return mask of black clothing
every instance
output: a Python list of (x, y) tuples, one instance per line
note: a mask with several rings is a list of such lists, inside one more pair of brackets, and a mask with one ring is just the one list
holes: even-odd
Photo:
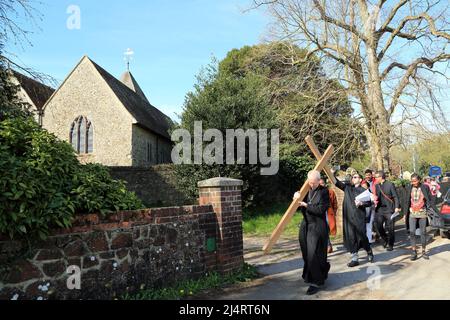
[(370, 201), (363, 204), (363, 206), (357, 207), (355, 203), (355, 198), (367, 190), (360, 186), (357, 187), (345, 184), (338, 180), (337, 181), (335, 186), (344, 191), (343, 210), (343, 229), (344, 245), (350, 253), (357, 253), (361, 248), (369, 252), (370, 250), (370, 246), (367, 235), (366, 226), (366, 209), (372, 205)]
[(375, 219), (378, 232), (383, 239), (383, 240), (387, 242), (389, 247), (393, 247), (395, 243), (395, 221), (391, 218), (396, 208), (400, 208), (400, 202), (395, 187), (390, 181), (385, 181), (381, 183), (376, 185), (376, 194), (378, 201), (376, 208), (376, 215)]
[(393, 247), (395, 243), (395, 228), (394, 219), (391, 219), (392, 215), (393, 214), (385, 213), (376, 213), (375, 220), (375, 224), (378, 232), (383, 240), (387, 243), (389, 247)]
[(400, 208), (400, 202), (394, 185), (390, 181), (386, 181), (376, 185), (376, 195), (378, 199), (378, 203), (376, 208), (376, 212), (393, 214), (396, 208)]
[[(425, 209), (429, 209), (432, 205), (432, 202), (431, 197), (432, 197), (430, 189), (426, 185), (422, 184), (421, 183), (420, 188), (424, 196), (425, 204)], [(411, 195), (413, 187), (411, 184), (407, 189), (408, 190), (407, 197), (408, 195), (407, 208), (408, 216), (409, 214), (409, 209), (411, 206)]]
[(328, 237), (328, 226), (326, 220), (327, 211), (329, 206), (329, 193), (327, 188), (319, 186), (316, 190), (310, 191), (305, 202), (308, 204), (308, 208), (301, 208), (304, 218), (300, 227), (299, 236), (299, 240), (304, 263), (303, 274), (302, 276), (306, 283), (319, 286), (323, 285), (328, 276), (330, 265), (327, 261)]

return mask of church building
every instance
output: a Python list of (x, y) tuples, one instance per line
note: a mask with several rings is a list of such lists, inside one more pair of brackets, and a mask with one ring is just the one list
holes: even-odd
[(49, 131), (72, 145), (82, 163), (100, 163), (107, 166), (127, 166), (142, 167), (171, 162), (171, 156), (172, 144), (169, 133), (172, 122), (170, 118), (152, 105), (144, 94), (131, 72), (126, 71), (119, 80), (102, 68), (88, 57), (84, 56), (60, 86), (51, 96), (42, 108), (42, 126)]

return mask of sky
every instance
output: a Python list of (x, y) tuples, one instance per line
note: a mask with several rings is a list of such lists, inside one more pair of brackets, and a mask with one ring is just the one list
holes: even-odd
[[(252, 2), (248, 0), (130, 0), (126, 1), (88, 0), (41, 0), (42, 4), (33, 5), (42, 14), (42, 21), (38, 21), (34, 24), (22, 24), (26, 29), (32, 31), (28, 38), (32, 45), (26, 43), (6, 46), (7, 51), (15, 54), (18, 61), (25, 65), (50, 76), (61, 83), (85, 54), (117, 78), (127, 69), (123, 54), (129, 47), (135, 52), (129, 68), (152, 104), (174, 119), (181, 113), (185, 95), (191, 90), (202, 67), (208, 64), (213, 56), (219, 59), (224, 58), (231, 49), (259, 43), (266, 29), (269, 19), (263, 12), (254, 10), (244, 13)], [(80, 13), (78, 30), (75, 12), (71, 6), (77, 6)]]
[[(15, 60), (28, 67), (53, 77), (61, 83), (83, 56), (87, 55), (118, 79), (126, 69), (124, 53), (130, 47), (134, 53), (130, 68), (134, 76), (151, 103), (173, 119), (178, 121), (177, 114), (181, 114), (185, 96), (191, 90), (202, 67), (207, 65), (213, 57), (222, 60), (230, 50), (260, 43), (266, 34), (271, 18), (262, 10), (246, 10), (251, 6), (252, 0), (130, 0), (126, 1), (90, 0), (32, 0), (42, 16), (35, 24), (23, 23), (22, 27), (33, 32), (27, 37), (31, 45), (24, 42), (20, 45), (8, 45), (6, 49), (17, 56)], [(444, 112), (450, 115), (450, 95), (441, 95), (441, 101), (444, 106)], [(399, 51), (403, 58), (408, 60), (408, 49)], [(74, 14), (73, 7), (79, 11), (79, 16)], [(78, 28), (74, 22), (80, 21)]]

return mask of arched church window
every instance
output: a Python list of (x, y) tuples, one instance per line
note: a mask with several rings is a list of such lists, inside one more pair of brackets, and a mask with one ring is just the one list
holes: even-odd
[(87, 153), (93, 153), (93, 127), (91, 122), (88, 123), (87, 134)]
[(93, 153), (93, 127), (91, 122), (86, 118), (88, 117), (80, 116), (75, 119), (71, 126), (70, 135), (70, 142), (75, 151), (79, 154), (86, 154)]

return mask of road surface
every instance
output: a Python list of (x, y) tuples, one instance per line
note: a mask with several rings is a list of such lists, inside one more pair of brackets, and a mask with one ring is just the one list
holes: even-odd
[(335, 244), (335, 252), (328, 256), (332, 267), (325, 288), (314, 296), (306, 296), (307, 286), (301, 278), (303, 262), (300, 256), (298, 243), (295, 239), (279, 241), (271, 255), (265, 257), (260, 250), (267, 239), (255, 238), (246, 238), (244, 242), (246, 262), (257, 266), (263, 277), (249, 283), (241, 284), (226, 289), (214, 295), (209, 295), (207, 299), (228, 300), (292, 300), (331, 299), (335, 300), (358, 299), (370, 300), (379, 299), (417, 299), (421, 300), (432, 299), (450, 299), (450, 240), (437, 237), (430, 241), (428, 247), (430, 260), (424, 260), (419, 253), (419, 259), (415, 262), (410, 261), (410, 247), (404, 226), (399, 224), (396, 228), (397, 241), (394, 252), (387, 252), (381, 244), (374, 244), (375, 263), (369, 264), (364, 250), (360, 251), (360, 266), (353, 268), (346, 267), (351, 257), (343, 249), (342, 244)]

